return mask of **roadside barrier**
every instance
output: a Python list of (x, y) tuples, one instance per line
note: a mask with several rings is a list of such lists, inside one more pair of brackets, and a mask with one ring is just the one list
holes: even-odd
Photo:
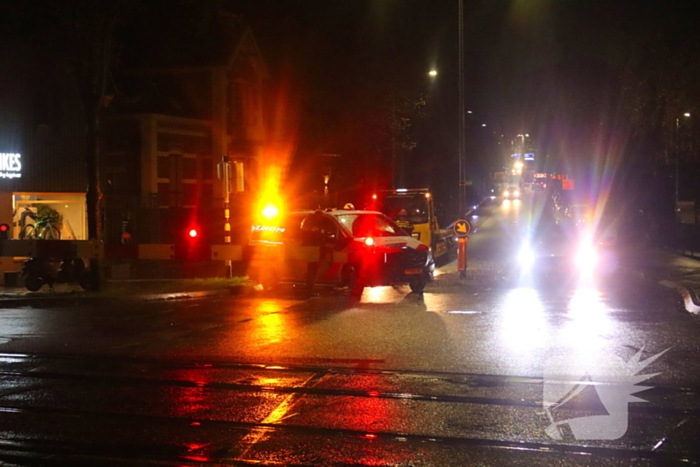
[[(253, 247), (246, 245), (237, 245), (225, 244), (221, 245), (155, 244), (108, 244), (87, 240), (0, 240), (0, 257), (54, 258), (58, 259), (81, 258), (110, 259), (134, 259), (167, 260), (171, 259), (201, 261), (242, 261), (254, 260), (277, 261), (282, 260), (316, 262), (329, 255), (321, 255), (321, 247), (309, 246), (281, 245), (274, 247)], [(348, 262), (347, 253), (332, 251), (332, 262), (343, 263)]]

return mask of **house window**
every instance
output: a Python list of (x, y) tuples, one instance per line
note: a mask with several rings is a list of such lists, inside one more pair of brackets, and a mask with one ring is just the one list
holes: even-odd
[(169, 157), (165, 156), (166, 157), (158, 157), (157, 162), (157, 178), (170, 179), (170, 161)]
[(202, 206), (209, 207), (213, 206), (213, 184), (201, 184), (202, 190)]
[(211, 159), (207, 158), (203, 158), (201, 161), (201, 180), (209, 180), (213, 179), (213, 163)]
[(158, 196), (157, 194), (158, 202), (158, 207), (166, 207), (170, 206), (170, 183), (166, 182), (158, 183)]
[(229, 84), (228, 98), (229, 104), (229, 113), (228, 117), (229, 123), (229, 134), (230, 132), (231, 125), (240, 125), (242, 120), (241, 117), (243, 105), (242, 99), (243, 89), (243, 84), (232, 81)]
[(183, 183), (183, 206), (193, 206), (197, 205), (197, 183)]
[(195, 158), (187, 157), (183, 157), (182, 162), (183, 166), (182, 171), (182, 178), (184, 179), (197, 180), (197, 161)]
[(249, 85), (244, 88), (245, 110), (244, 118), (246, 126), (255, 126), (259, 124), (259, 96), (258, 87), (254, 85)]

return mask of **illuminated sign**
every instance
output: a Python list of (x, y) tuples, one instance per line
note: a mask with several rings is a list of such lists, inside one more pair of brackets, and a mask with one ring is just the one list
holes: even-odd
[(531, 153), (527, 153), (529, 154), (525, 154), (524, 160), (527, 161), (534, 161), (535, 159), (535, 155)]
[(511, 157), (514, 158), (519, 157), (522, 155), (519, 153), (515, 153), (517, 154), (512, 154)]
[(258, 225), (253, 225), (252, 227), (252, 231), (255, 232), (284, 232), (286, 228), (272, 226)]
[(22, 167), (21, 160), (21, 155), (17, 153), (0, 153), (0, 178), (21, 178), (21, 171)]

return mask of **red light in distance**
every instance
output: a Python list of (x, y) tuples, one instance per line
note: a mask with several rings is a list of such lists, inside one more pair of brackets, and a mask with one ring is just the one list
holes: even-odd
[(198, 232), (197, 230), (193, 228), (188, 231), (188, 236), (191, 238), (195, 238), (198, 236)]

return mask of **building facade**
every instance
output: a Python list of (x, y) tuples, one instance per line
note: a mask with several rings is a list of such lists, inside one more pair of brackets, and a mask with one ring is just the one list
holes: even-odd
[[(107, 242), (127, 241), (140, 243), (172, 243), (188, 224), (197, 223), (211, 242), (222, 243), (224, 235), (224, 201), (228, 190), (235, 213), (245, 211), (251, 193), (256, 192), (258, 165), (266, 139), (269, 75), (251, 30), (233, 16), (223, 14), (218, 25), (226, 30), (222, 36), (230, 42), (221, 46), (221, 53), (213, 55), (205, 51), (194, 57), (182, 56), (150, 68), (128, 70), (121, 79), (128, 92), (126, 97), (114, 97), (113, 108), (105, 121), (103, 182), (107, 212)], [(224, 185), (223, 174), (226, 169), (230, 174), (228, 187)]]
[[(258, 162), (267, 136), (266, 116), (269, 75), (251, 30), (233, 15), (220, 14), (211, 35), (217, 39), (189, 45), (189, 53), (159, 54), (155, 48), (145, 62), (149, 66), (125, 66), (115, 80), (114, 90), (106, 96), (101, 137), (100, 178), (103, 195), (104, 241), (114, 243), (171, 243), (177, 240), (178, 231), (195, 218), (213, 244), (224, 241), (224, 199), (229, 191), (233, 212), (245, 212), (257, 187)], [(34, 238), (87, 239), (86, 191), (87, 187), (86, 149), (86, 120), (76, 78), (61, 60), (21, 39), (2, 36), (0, 60), (0, 222), (11, 225), (10, 238)], [(22, 259), (0, 257), (0, 272), (19, 269)], [(228, 165), (231, 181), (226, 187), (219, 175)]]

